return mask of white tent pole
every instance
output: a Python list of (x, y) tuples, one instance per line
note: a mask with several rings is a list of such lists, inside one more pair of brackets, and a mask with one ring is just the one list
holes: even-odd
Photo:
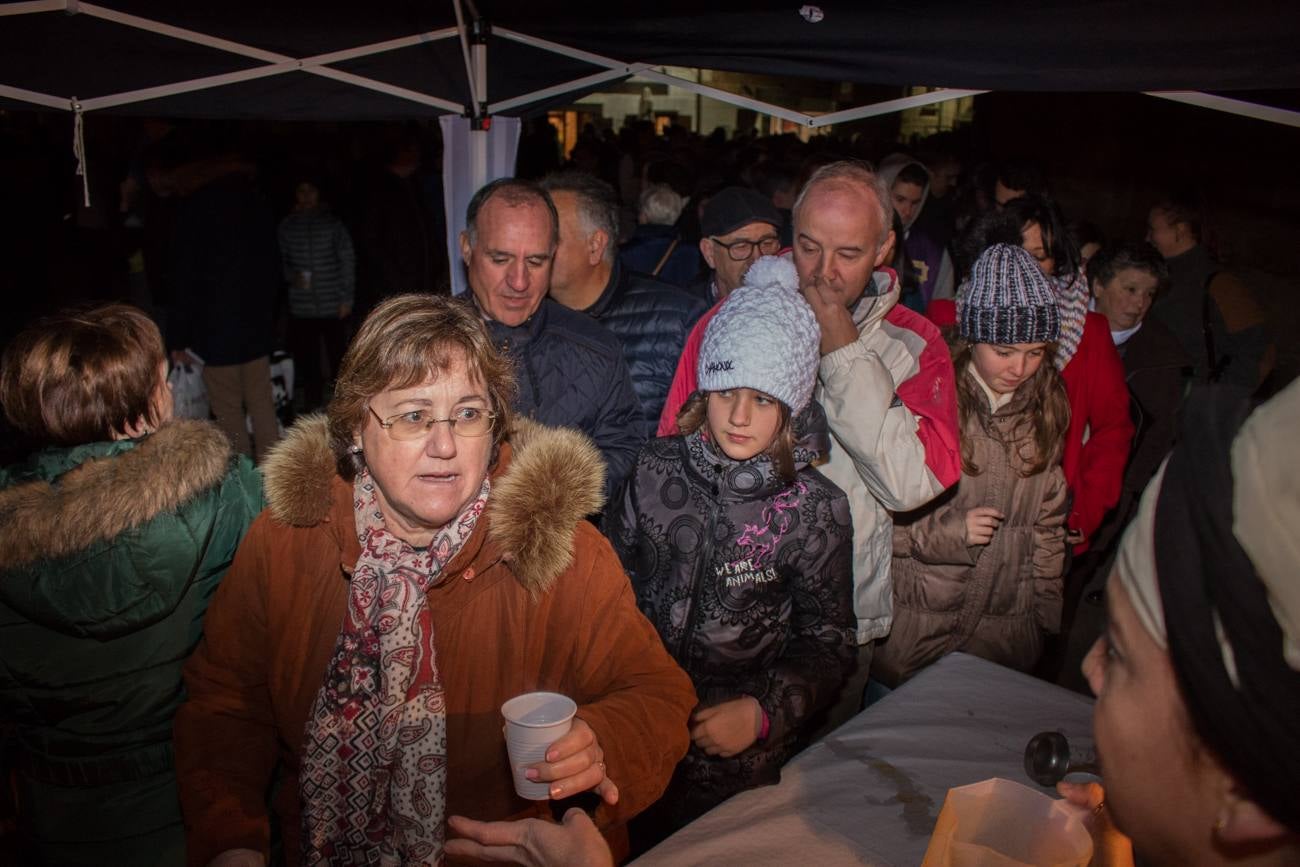
[(60, 97), (0, 84), (0, 97), (4, 97), (60, 110), (72, 110), (70, 100), (65, 97)]
[(462, 105), (444, 99), (327, 67), (303, 67), (298, 60), (266, 65), (241, 71), (82, 100), (83, 109), (87, 111), (115, 107), (185, 93), (198, 91), (295, 71), (316, 75), (454, 113), (463, 111)]
[(465, 109), (462, 104), (421, 92), (338, 70), (327, 66), (303, 67), (303, 72), (327, 78), (385, 94), (452, 113), (461, 113)]
[(988, 92), (983, 90), (942, 89), (935, 91), (896, 99), (850, 109), (843, 110), (814, 117), (809, 125), (814, 128), (829, 126), (837, 123), (898, 112), (912, 108), (980, 94)]
[(21, 2), (6, 4), (0, 7), (0, 17), (6, 16), (53, 11), (64, 11), (67, 7), (67, 0), (31, 0), (31, 2)]
[(470, 140), (471, 146), (471, 176), (476, 190), (489, 181), (488, 153), (490, 116), (485, 114), (488, 95), (487, 86), (487, 44), (481, 37), (471, 47), (473, 92), (477, 97), (471, 112)]
[(461, 104), (427, 94), (324, 66), (324, 63), (364, 56), (448, 37), (456, 32), (450, 28), (298, 60), (288, 56), (89, 4), (78, 3), (78, 12), (123, 25), (265, 61), (269, 66), (85, 100), (81, 102), (87, 111), (208, 88), (297, 70), (383, 93), (446, 111), (463, 111)]
[(477, 106), (480, 100), (476, 93), (476, 84), (473, 64), (469, 44), (468, 32), (464, 22), (464, 18), (460, 0), (451, 0), (456, 18), (458, 34), (462, 52), (470, 94), (470, 101), (473, 106)]
[(565, 56), (585, 61), (594, 65), (610, 68), (617, 68), (627, 66), (627, 62), (572, 48), (558, 43), (503, 28), (493, 28), (493, 34), (513, 41)]
[(277, 63), (295, 59), (288, 56), (170, 25), (87, 3), (77, 3), (79, 13), (131, 27), (249, 57), (272, 63)]
[(185, 93), (197, 91), (280, 74), (297, 69), (296, 61), (287, 63), (264, 65), (241, 71), (206, 77), (81, 100), (83, 111), (94, 111)]
[(611, 80), (637, 74), (652, 67), (646, 64), (634, 64), (618, 69), (613, 69), (566, 82), (489, 105), (489, 114), (497, 114), (508, 111), (520, 106), (544, 100), (570, 92), (581, 90)]
[(335, 63), (432, 42), (439, 41), (456, 36), (458, 32), (457, 28), (449, 27), (441, 29), (343, 50), (302, 58), (303, 66), (314, 66)]
[(1144, 91), (1146, 95), (1158, 98), (1246, 117), (1300, 128), (1300, 112), (1258, 104), (1202, 92), (1190, 91)]

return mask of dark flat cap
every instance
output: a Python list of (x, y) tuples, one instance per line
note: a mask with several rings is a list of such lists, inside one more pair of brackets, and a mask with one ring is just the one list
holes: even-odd
[(701, 216), (701, 230), (706, 237), (723, 236), (753, 222), (767, 223), (778, 229), (784, 225), (784, 218), (769, 200), (754, 190), (733, 185), (722, 190), (709, 199)]

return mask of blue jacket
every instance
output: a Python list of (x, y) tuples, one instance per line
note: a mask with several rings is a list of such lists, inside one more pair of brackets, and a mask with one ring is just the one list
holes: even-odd
[[(620, 246), (619, 257), (622, 265), (630, 270), (651, 275), (675, 238), (681, 238), (676, 227), (651, 224), (640, 224), (632, 236)], [(655, 278), (679, 288), (684, 288), (696, 281), (703, 266), (702, 258), (697, 242), (681, 239)]]
[(607, 501), (627, 476), (646, 437), (646, 427), (618, 339), (590, 318), (545, 297), (537, 311), (521, 325), (513, 327), (489, 320), (487, 324), (494, 343), (515, 362), (518, 387), (515, 410), (550, 426), (574, 427), (590, 436), (604, 456), (607, 470), (605, 496)]
[(619, 339), (638, 399), (645, 419), (657, 420), (661, 413), (687, 336), (695, 323), (707, 308), (701, 299), (644, 274), (637, 273), (616, 262), (605, 290), (593, 305), (582, 312), (595, 319)]
[[(288, 214), (279, 224), (279, 245), (282, 258), (284, 279), (289, 283), (289, 305), (291, 314), (297, 318), (337, 319), (342, 306), (354, 306), (356, 263), (351, 236), (341, 220), (324, 208)], [(303, 270), (311, 273), (305, 285), (300, 285), (298, 278)]]

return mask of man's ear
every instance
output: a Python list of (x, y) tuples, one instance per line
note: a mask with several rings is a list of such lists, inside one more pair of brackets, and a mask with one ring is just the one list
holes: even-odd
[(699, 245), (700, 252), (706, 263), (711, 270), (716, 270), (715, 259), (715, 245), (710, 238), (705, 237), (700, 240)]
[(606, 250), (611, 241), (610, 236), (603, 230), (599, 229), (589, 234), (587, 242), (589, 264), (594, 267), (602, 262), (604, 258)]
[(459, 242), (462, 259), (468, 262), (472, 250), (467, 231), (462, 231), (459, 236)]
[(894, 231), (891, 229), (888, 233), (886, 240), (878, 249), (872, 269), (879, 268), (889, 255), (892, 253), (896, 239)]

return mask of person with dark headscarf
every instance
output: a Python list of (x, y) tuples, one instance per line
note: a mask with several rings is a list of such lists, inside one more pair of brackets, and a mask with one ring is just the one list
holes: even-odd
[(1247, 404), (1226, 388), (1203, 391), (1189, 400), (1180, 441), (1145, 492), (1137, 515), (1127, 531), (1107, 591), (1110, 624), (1085, 661), (1084, 670), (1098, 698), (1093, 721), (1105, 788), (1061, 785), (1069, 800), (1093, 808), (1098, 864), (1132, 864), (1131, 845), (1148, 864), (1293, 864), (1300, 860), (1300, 533), (1300, 460), (1291, 442), (1300, 423), (1300, 383), (1295, 383), (1247, 417)]

